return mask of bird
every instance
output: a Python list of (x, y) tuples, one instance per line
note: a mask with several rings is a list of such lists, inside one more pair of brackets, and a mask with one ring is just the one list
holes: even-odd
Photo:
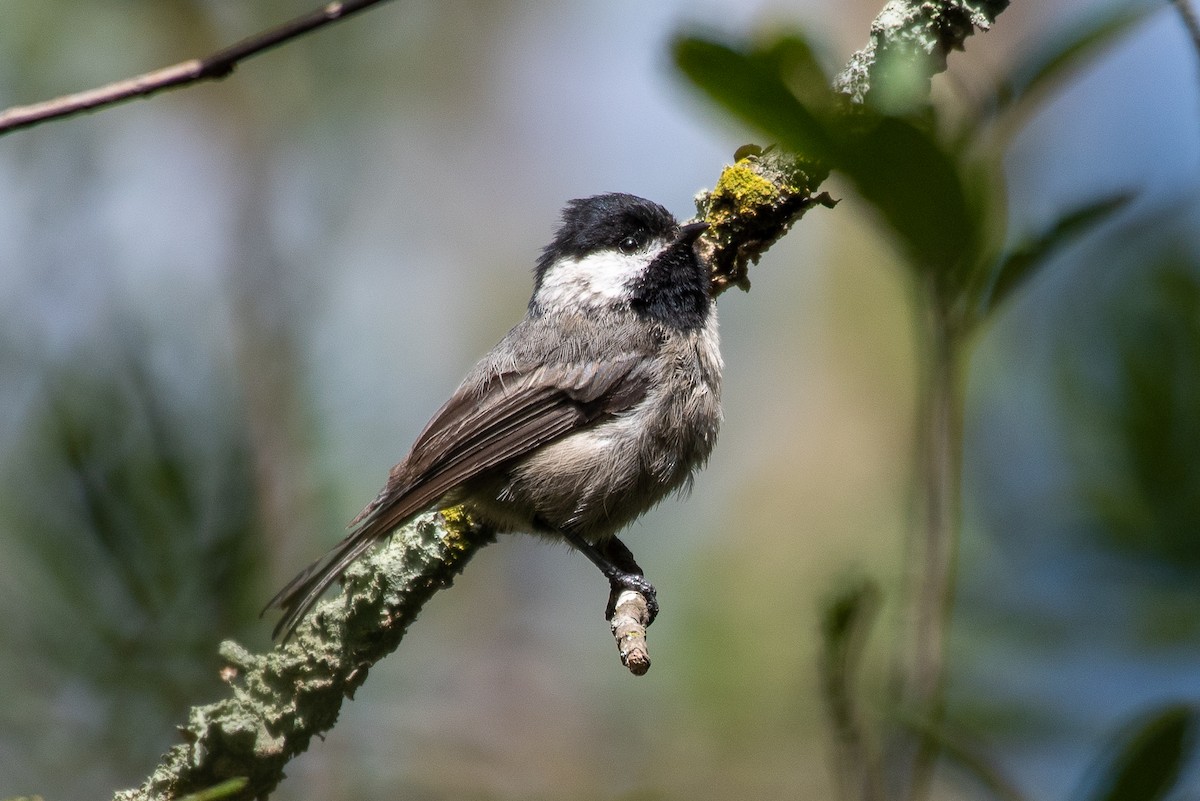
[(709, 459), (720, 429), (722, 369), (716, 304), (707, 267), (695, 247), (708, 225), (702, 222), (680, 224), (664, 206), (631, 194), (609, 193), (571, 200), (565, 205), (557, 231), (536, 262), (533, 291), (523, 318), (475, 366), (420, 433), (406, 456), (391, 469), (383, 487), (350, 524), (347, 537), (282, 588), (266, 607), (283, 610), (272, 636), (285, 642), (327, 589), (364, 553), (421, 513), (462, 505), (473, 518), (499, 532), (513, 531), (566, 540), (599, 567), (610, 583), (609, 620), (621, 591), (633, 590), (645, 596), (652, 620), (658, 609), (655, 590), (617, 533), (672, 493), (690, 490), (694, 473)]

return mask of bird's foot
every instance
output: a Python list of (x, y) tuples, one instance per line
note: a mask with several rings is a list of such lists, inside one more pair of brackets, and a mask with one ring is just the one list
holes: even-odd
[(612, 620), (621, 595), (627, 591), (638, 593), (646, 599), (648, 618), (647, 626), (651, 624), (657, 616), (659, 609), (656, 591), (653, 585), (642, 575), (633, 573), (617, 572), (609, 577), (610, 585), (610, 594), (605, 613), (606, 620)]

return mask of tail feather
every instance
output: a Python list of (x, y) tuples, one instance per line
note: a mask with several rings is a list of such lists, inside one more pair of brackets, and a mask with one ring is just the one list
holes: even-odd
[(437, 498), (438, 486), (426, 487), (424, 492), (404, 494), (395, 489), (393, 480), (389, 480), (388, 486), (351, 524), (351, 533), (327, 553), (296, 576), (263, 609), (280, 608), (284, 614), (273, 630), (273, 638), (285, 642), (291, 637), (299, 623), (314, 606), (327, 589), (338, 579), (350, 565), (384, 537), (401, 526)]
[(367, 535), (362, 529), (353, 533), (335, 547), (330, 552), (307, 567), (288, 583), (263, 609), (264, 614), (268, 609), (278, 608), (285, 613), (273, 629), (272, 638), (285, 643), (293, 634), (298, 625), (334, 581), (341, 577), (345, 570), (377, 541), (376, 537)]

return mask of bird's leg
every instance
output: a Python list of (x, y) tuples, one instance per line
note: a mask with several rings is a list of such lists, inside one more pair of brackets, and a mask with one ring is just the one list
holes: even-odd
[(646, 600), (649, 618), (647, 625), (653, 622), (659, 610), (655, 587), (644, 577), (644, 572), (626, 545), (618, 537), (612, 536), (598, 547), (617, 568), (623, 571), (623, 579), (616, 582), (610, 577), (610, 596), (606, 611), (606, 619), (612, 619), (621, 592), (628, 590), (640, 593)]
[(606, 619), (612, 620), (620, 593), (627, 590), (639, 593), (646, 599), (649, 622), (653, 622), (659, 610), (655, 588), (647, 579), (628, 548), (617, 537), (611, 537), (599, 545), (592, 544), (576, 533), (564, 529), (560, 532), (571, 544), (597, 566), (610, 583), (610, 594), (605, 613)]

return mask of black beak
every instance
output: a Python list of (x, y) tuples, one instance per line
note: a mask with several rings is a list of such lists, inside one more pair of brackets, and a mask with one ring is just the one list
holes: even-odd
[(681, 225), (677, 238), (677, 242), (683, 244), (692, 244), (704, 233), (708, 230), (709, 226), (706, 222), (700, 221)]

